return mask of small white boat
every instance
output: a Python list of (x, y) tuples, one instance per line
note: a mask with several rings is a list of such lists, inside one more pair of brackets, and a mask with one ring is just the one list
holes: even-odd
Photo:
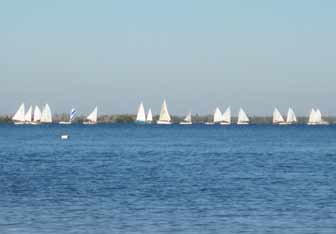
[(169, 114), (166, 102), (166, 100), (164, 100), (161, 108), (159, 120), (158, 119), (157, 124), (162, 125), (168, 125), (172, 124), (170, 114)]
[(190, 111), (186, 117), (185, 117), (184, 121), (180, 122), (180, 125), (192, 125), (192, 116)]
[(146, 116), (144, 106), (142, 102), (141, 102), (139, 107), (138, 110), (136, 120), (135, 122), (138, 123), (142, 124), (146, 123)]
[(59, 122), (59, 124), (64, 125), (68, 125), (72, 124), (72, 123), (76, 116), (77, 112), (75, 108), (72, 108), (69, 115), (69, 121), (63, 121)]
[(245, 111), (244, 111), (241, 107), (239, 111), (237, 125), (248, 125), (250, 122), (250, 120)]
[(45, 107), (44, 107), (42, 112), (41, 115), (40, 123), (52, 123), (52, 115), (51, 110), (48, 104), (46, 104)]
[(63, 140), (68, 140), (69, 139), (69, 135), (62, 135), (61, 138)]
[(22, 103), (19, 108), (15, 114), (12, 118), (13, 121), (15, 125), (21, 125), (25, 124), (25, 107), (24, 103)]
[(292, 108), (289, 108), (288, 111), (287, 115), (286, 124), (289, 125), (297, 123), (297, 119), (295, 114)]
[(281, 114), (277, 108), (275, 108), (273, 114), (273, 124), (278, 125), (284, 125), (287, 123), (284, 120), (284, 119)]
[(222, 121), (219, 123), (222, 125), (231, 125), (231, 109), (229, 106), (224, 113), (222, 117)]
[(98, 109), (97, 105), (91, 113), (90, 113), (86, 119), (88, 121), (83, 122), (83, 124), (88, 125), (93, 125), (97, 124), (98, 114)]
[(146, 120), (146, 123), (151, 124), (153, 122), (153, 118), (151, 108), (149, 108)]

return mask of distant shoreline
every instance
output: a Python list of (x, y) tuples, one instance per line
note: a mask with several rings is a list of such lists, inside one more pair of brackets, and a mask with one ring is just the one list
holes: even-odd
[[(131, 123), (135, 122), (136, 116), (137, 115), (118, 114), (114, 115), (102, 115), (98, 117), (98, 123), (104, 123), (102, 124), (113, 123)], [(250, 124), (272, 124), (272, 116), (250, 116)], [(201, 123), (210, 122), (214, 119), (212, 115), (199, 116), (201, 115), (193, 115), (192, 118), (194, 124)], [(57, 123), (61, 121), (68, 121), (68, 114), (55, 114), (53, 117), (53, 123)], [(12, 116), (8, 115), (2, 115), (0, 118), (0, 124), (8, 123), (12, 123)], [(172, 122), (177, 123), (182, 122), (185, 116), (172, 116)], [(306, 124), (308, 121), (308, 117), (298, 117), (297, 120), (298, 120), (297, 124)], [(336, 117), (324, 117), (324, 120), (328, 121), (331, 124), (336, 124)], [(73, 123), (81, 123), (85, 121), (86, 117), (84, 116), (78, 116)], [(232, 117), (232, 122), (233, 124), (237, 122), (237, 117)], [(159, 116), (153, 116), (153, 121), (156, 122)]]

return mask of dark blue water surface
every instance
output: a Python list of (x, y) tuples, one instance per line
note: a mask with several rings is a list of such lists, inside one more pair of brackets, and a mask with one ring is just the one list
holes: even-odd
[[(212, 233), (286, 233), (290, 234), (327, 233), (336, 233), (336, 126), (311, 127), (305, 126), (206, 126), (202, 125), (184, 126), (115, 125), (79, 126), (24, 126), (0, 125), (0, 233), (30, 233), (34, 234), (57, 233), (67, 234), (72, 233), (102, 234), (107, 233)], [(64, 132), (70, 135), (69, 141), (63, 141), (59, 138)]]

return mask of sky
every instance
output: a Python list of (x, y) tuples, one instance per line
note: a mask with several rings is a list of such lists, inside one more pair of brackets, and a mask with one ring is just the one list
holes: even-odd
[(134, 114), (142, 100), (146, 109), (151, 107), (154, 113), (158, 114), (163, 98), (167, 100), (169, 110), (172, 114), (181, 115), (191, 111), (195, 114), (210, 114), (218, 106), (223, 109), (230, 105), (235, 114), (241, 106), (250, 115), (271, 115), (275, 106), (285, 113), (290, 105), (298, 115), (307, 115), (312, 107), (319, 107), (325, 115), (336, 115), (336, 1), (329, 0), (256, 0), (252, 1), (198, 0), (158, 0), (124, 1), (104, 0), (97, 1), (75, 0), (59, 0), (55, 1), (35, 0), (26, 1), (12, 0), (2, 2), (0, 8), (0, 114), (10, 114), (15, 112), (21, 102), (30, 105), (49, 103), (54, 113), (68, 112), (73, 105), (80, 113), (86, 114), (97, 104), (102, 114)]

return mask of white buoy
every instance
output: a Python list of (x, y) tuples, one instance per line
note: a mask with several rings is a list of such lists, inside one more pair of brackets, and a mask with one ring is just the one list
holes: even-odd
[(62, 140), (66, 140), (69, 139), (69, 135), (62, 135), (61, 138)]

